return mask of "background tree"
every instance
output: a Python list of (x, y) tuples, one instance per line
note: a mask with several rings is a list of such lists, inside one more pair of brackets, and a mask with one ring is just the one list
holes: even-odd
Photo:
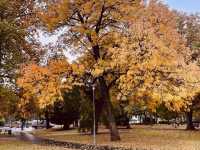
[[(83, 91), (82, 96), (82, 97), (80, 105), (80, 121), (79, 132), (91, 132), (89, 133), (93, 134), (93, 110), (92, 101), (90, 97), (86, 94)], [(96, 121), (96, 126), (98, 129), (98, 125)], [(96, 129), (97, 132), (95, 133), (98, 133), (98, 130)]]
[(156, 110), (156, 113), (159, 118), (162, 119), (160, 123), (165, 123), (170, 124), (170, 120), (175, 119), (176, 119), (177, 116), (178, 118), (179, 114), (177, 112), (171, 111), (164, 105), (166, 104), (162, 104), (158, 106)]
[(58, 99), (62, 99), (62, 94), (61, 90), (67, 90), (71, 88), (71, 83), (70, 85), (71, 80), (72, 80), (70, 76), (69, 76), (72, 71), (71, 67), (67, 61), (63, 59), (59, 59), (55, 60), (50, 60), (48, 64), (45, 66), (37, 65), (36, 63), (22, 64), (18, 80), (17, 81), (19, 89), (20, 87), (23, 91), (23, 95), (22, 93), (21, 99), (28, 102), (30, 99), (34, 99), (37, 106), (41, 108), (45, 108), (47, 106), (51, 105)]
[[(32, 37), (32, 31), (30, 27), (31, 26), (30, 22), (33, 8), (33, 2), (30, 0), (23, 1), (21, 0), (15, 0), (11, 1), (7, 0), (1, 0), (0, 3), (0, 86), (1, 90), (0, 94), (2, 107), (6, 108), (0, 111), (2, 112), (13, 113), (18, 111), (10, 111), (12, 110), (16, 110), (19, 98), (20, 97), (19, 90), (16, 86), (17, 70), (22, 62), (33, 59), (37, 60), (38, 58), (39, 50), (35, 42)], [(7, 93), (7, 96), (4, 95)]]
[[(99, 92), (101, 96), (100, 98), (103, 104), (101, 110), (105, 109), (108, 117), (111, 134), (111, 140), (120, 140), (113, 113), (113, 108), (110, 94), (112, 86), (117, 84), (122, 93), (129, 96), (132, 93), (144, 94), (144, 91), (150, 91), (154, 97), (157, 96), (161, 101), (160, 87), (164, 92), (166, 106), (170, 107), (171, 102), (175, 103), (172, 108), (180, 110), (188, 102), (182, 101), (185, 94), (183, 91), (187, 88), (180, 87), (185, 79), (185, 69), (186, 65), (185, 60), (188, 50), (182, 38), (177, 31), (177, 24), (176, 20), (177, 16), (164, 5), (157, 1), (152, 1), (147, 5), (143, 5), (140, 0), (131, 1), (113, 0), (106, 1), (102, 0), (98, 1), (75, 1), (64, 0), (60, 1), (44, 1), (45, 7), (40, 9), (39, 17), (47, 28), (51, 31), (67, 28), (61, 37), (62, 42), (61, 46), (68, 46), (75, 52), (80, 54), (80, 58), (77, 62), (84, 65), (87, 73), (91, 74), (98, 87)], [(172, 89), (178, 90), (176, 92)], [(181, 90), (183, 92), (177, 92)]]
[(126, 127), (128, 130), (130, 127), (130, 123), (129, 125), (130, 117), (130, 113), (129, 115), (127, 111), (126, 110), (127, 105), (128, 107), (127, 101), (122, 101), (120, 102), (119, 103), (119, 104), (114, 105), (114, 110), (115, 114), (114, 112), (115, 116), (117, 125), (124, 127)]
[(56, 101), (53, 106), (53, 111), (51, 112), (50, 119), (52, 123), (64, 125), (63, 129), (67, 130), (68, 129), (69, 129), (71, 124), (72, 124), (80, 118), (80, 102), (82, 98), (80, 94), (79, 88), (78, 87), (74, 87), (71, 91), (67, 92), (65, 92), (61, 95), (63, 95), (63, 101)]
[(63, 59), (52, 59), (54, 60), (50, 60), (46, 66), (37, 65), (37, 63), (31, 62), (26, 64), (22, 64), (22, 65), (19, 72), (19, 76), (17, 80), (17, 84), (21, 91), (20, 101), (19, 105), (20, 105), (21, 110), (23, 110), (23, 114), (26, 114), (27, 110), (29, 110), (29, 108), (34, 107), (35, 109), (33, 110), (40, 110), (44, 112), (46, 121), (46, 128), (50, 127), (49, 121), (50, 121), (49, 111), (49, 107), (52, 107), (55, 101), (63, 99), (62, 94), (62, 90), (67, 91), (72, 88), (71, 87), (71, 83), (72, 79), (70, 75), (72, 71), (71, 67), (67, 61)]
[(0, 116), (4, 117), (5, 119), (9, 119), (11, 117), (15, 117), (17, 108), (17, 105), (19, 101), (19, 98), (17, 94), (13, 92), (13, 90), (7, 87), (1, 86), (0, 87), (0, 103), (1, 101), (0, 110)]
[[(188, 61), (188, 63), (194, 63), (198, 65), (199, 67), (200, 63), (200, 18), (199, 14), (194, 14), (190, 15), (178, 13), (178, 30), (185, 40), (187, 45), (188, 48), (189, 46), (190, 53), (190, 57)], [(192, 101), (188, 111), (186, 112), (187, 122), (187, 129), (189, 130), (193, 130), (195, 129), (192, 122), (193, 112), (196, 106), (198, 106), (200, 102), (197, 95), (199, 94), (197, 94), (190, 100)], [(197, 85), (200, 81), (199, 79), (193, 82), (194, 84), (196, 83)], [(197, 68), (196, 70), (198, 70)]]
[(32, 7), (33, 6), (31, 1), (27, 1), (15, 0), (11, 1), (7, 0), (1, 0), (0, 3), (0, 69), (0, 82), (6, 82), (10, 81), (13, 82), (16, 77), (16, 69), (20, 66), (18, 65), (26, 60), (24, 59), (29, 59), (37, 56), (37, 52), (32, 50), (31, 47), (31, 40), (29, 40), (31, 36), (28, 35), (28, 21), (29, 13), (31, 13)]
[[(66, 44), (72, 48), (78, 51), (82, 51), (82, 55), (89, 55), (93, 62), (93, 66), (92, 64), (88, 66), (94, 67), (94, 64), (96, 64), (100, 61), (105, 59), (107, 55), (107, 46), (113, 43), (107, 43), (107, 39), (111, 37), (114, 33), (119, 32), (121, 28), (125, 22), (125, 17), (129, 17), (131, 13), (130, 12), (136, 8), (139, 4), (141, 0), (131, 1), (133, 2), (127, 1), (116, 0), (106, 1), (103, 0), (99, 1), (74, 1), (65, 0), (63, 1), (51, 1), (46, 3), (46, 7), (47, 11), (42, 10), (40, 14), (41, 18), (50, 31), (54, 31), (53, 30), (67, 26), (69, 30), (63, 34), (64, 40), (64, 44)], [(106, 80), (104, 76), (98, 75), (98, 80), (100, 88), (99, 88), (102, 98), (102, 100), (105, 105), (106, 110), (109, 122), (111, 133), (111, 140), (118, 140), (120, 139), (118, 131), (116, 127), (115, 120), (112, 111), (112, 106), (110, 101), (109, 92), (109, 84)], [(87, 69), (93, 69), (92, 67)]]

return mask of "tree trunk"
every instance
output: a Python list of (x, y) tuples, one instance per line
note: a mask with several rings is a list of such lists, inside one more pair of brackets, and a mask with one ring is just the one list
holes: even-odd
[(49, 112), (47, 111), (45, 111), (45, 115), (46, 123), (46, 129), (49, 129), (50, 127)]
[[(95, 100), (95, 130), (97, 135), (98, 133), (98, 126), (100, 118), (101, 112), (102, 114), (103, 106), (103, 102), (100, 100)], [(93, 132), (94, 129), (92, 124), (91, 131), (92, 136), (93, 134), (94, 130)]]
[(25, 119), (21, 119), (21, 129), (23, 132), (25, 124)]
[[(112, 104), (111, 103), (109, 94), (109, 90), (105, 80), (103, 76), (102, 76), (98, 78), (100, 85), (100, 93), (102, 97), (102, 99), (104, 103), (106, 111), (106, 113), (108, 117), (109, 124), (111, 137), (111, 141), (116, 141), (120, 140), (119, 132), (118, 131), (115, 120), (113, 112)], [(94, 57), (96, 61), (99, 59), (100, 59), (100, 50), (99, 45), (96, 45), (92, 47), (92, 52), (93, 50)], [(91, 37), (88, 37), (88, 40), (91, 41)]]
[[(128, 129), (131, 129), (130, 123), (128, 122), (130, 122), (130, 118), (126, 116), (126, 122), (125, 120), (126, 124), (126, 128)], [(126, 113), (126, 115), (127, 115), (127, 114)]]
[(102, 98), (102, 99), (104, 102), (105, 107), (106, 111), (107, 118), (109, 122), (110, 134), (111, 141), (119, 141), (120, 139), (119, 133), (117, 128), (116, 123), (113, 112), (112, 104), (110, 100), (109, 91), (109, 90), (103, 77), (101, 77), (99, 78), (100, 86), (100, 91)]
[(104, 104), (105, 103), (101, 100), (97, 100), (96, 102), (95, 100), (95, 107), (96, 113), (95, 111), (96, 119), (96, 132), (98, 135), (98, 126), (100, 118), (101, 115), (103, 110)]
[(193, 124), (192, 117), (193, 119), (193, 111), (191, 110), (188, 112), (186, 112), (187, 128), (185, 129), (190, 130), (195, 130), (195, 128)]
[(78, 120), (74, 121), (74, 128), (78, 128), (79, 127)]
[(120, 138), (116, 123), (113, 113), (112, 109), (112, 105), (108, 97), (104, 100), (106, 100), (106, 113), (108, 117), (110, 131), (111, 137), (111, 141), (116, 141), (120, 140)]
[(65, 122), (63, 128), (65, 130), (69, 130), (70, 129), (69, 125), (70, 126), (68, 122)]

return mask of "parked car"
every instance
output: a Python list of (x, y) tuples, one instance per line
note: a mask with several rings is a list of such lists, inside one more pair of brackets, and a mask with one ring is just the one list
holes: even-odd
[[(31, 126), (36, 129), (41, 128), (46, 128), (46, 120), (32, 120), (31, 122)], [(50, 123), (48, 124), (50, 124), (50, 128), (56, 125), (53, 125), (55, 124)]]
[(46, 120), (32, 120), (32, 127), (36, 129), (41, 128), (45, 128), (46, 126)]

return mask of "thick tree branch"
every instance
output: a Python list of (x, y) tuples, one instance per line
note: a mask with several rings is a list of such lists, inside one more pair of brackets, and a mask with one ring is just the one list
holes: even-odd
[(99, 33), (102, 21), (104, 12), (105, 10), (105, 1), (104, 1), (100, 15), (100, 16), (97, 22), (95, 32), (98, 34)]

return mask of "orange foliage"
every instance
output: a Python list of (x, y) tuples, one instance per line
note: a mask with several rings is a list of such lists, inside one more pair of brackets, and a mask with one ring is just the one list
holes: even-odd
[(20, 76), (17, 81), (18, 86), (23, 90), (22, 100), (27, 100), (34, 99), (39, 106), (39, 107), (43, 108), (48, 105), (52, 104), (55, 100), (63, 98), (61, 96), (61, 90), (67, 90), (71, 89), (71, 82), (72, 80), (70, 76), (72, 69), (70, 65), (66, 60), (60, 59), (58, 60), (52, 60), (46, 65), (48, 66), (41, 66), (34, 63), (25, 64), (21, 66), (20, 72)]

